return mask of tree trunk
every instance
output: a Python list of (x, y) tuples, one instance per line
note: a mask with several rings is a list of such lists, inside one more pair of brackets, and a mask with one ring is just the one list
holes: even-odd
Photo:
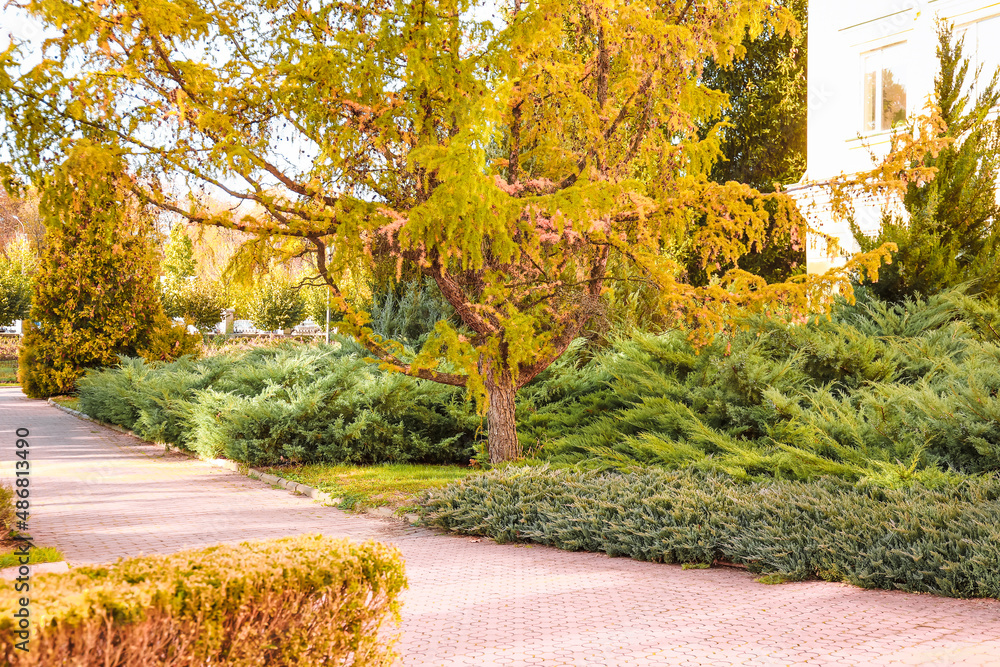
[(521, 458), (522, 453), (516, 430), (515, 409), (516, 388), (508, 372), (502, 372), (499, 377), (493, 377), (493, 373), (488, 373), (485, 382), (489, 402), (487, 413), (488, 440), (487, 444), (490, 465)]

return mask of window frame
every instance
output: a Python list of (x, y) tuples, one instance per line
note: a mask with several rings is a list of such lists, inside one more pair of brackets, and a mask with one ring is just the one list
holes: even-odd
[[(969, 60), (969, 78), (967, 82), (968, 90), (962, 91), (974, 97), (978, 94), (978, 88), (982, 82), (975, 77), (978, 70), (983, 64), (980, 53), (980, 29), (983, 23), (996, 20), (996, 25), (1000, 28), (1000, 13), (978, 18), (959, 25), (955, 29), (956, 37), (965, 40), (963, 47), (963, 57)], [(992, 71), (1000, 67), (1000, 60), (993, 65), (990, 72), (983, 71), (985, 82), (988, 83)], [(974, 43), (970, 46), (969, 37), (974, 32)]]
[[(891, 132), (898, 124), (894, 124), (888, 128), (881, 128), (884, 105), (884, 94), (883, 73), (885, 69), (884, 64), (884, 52), (891, 49), (903, 47), (908, 44), (910, 40), (900, 39), (860, 52), (859, 64), (860, 80), (861, 136), (869, 136), (887, 133)], [(875, 81), (874, 116), (873, 127), (869, 125), (866, 92), (868, 81), (868, 69), (865, 64), (869, 57), (878, 59), (874, 69)], [(907, 93), (910, 87), (909, 67), (898, 73), (907, 99), (905, 103), (905, 116), (909, 117), (909, 101)]]

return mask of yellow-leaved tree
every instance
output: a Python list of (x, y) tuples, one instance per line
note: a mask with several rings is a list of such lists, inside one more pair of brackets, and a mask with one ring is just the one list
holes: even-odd
[[(695, 339), (721, 327), (732, 308), (764, 308), (779, 302), (791, 310), (822, 307), (832, 299), (832, 288), (860, 267), (874, 273), (887, 251), (860, 256), (839, 272), (772, 286), (747, 272), (720, 270), (764, 244), (766, 234), (804, 233), (804, 220), (783, 194), (762, 194), (741, 183), (714, 184), (705, 176), (719, 155), (719, 131), (699, 132), (699, 121), (716, 117), (726, 96), (703, 85), (699, 76), (707, 59), (723, 67), (742, 55), (746, 32), (798, 30), (789, 12), (773, 0), (516, 0), (500, 6), (463, 0), (360, 0), (338, 4), (293, 0), (105, 0), (31, 0), (26, 8), (53, 29), (48, 55), (37, 67), (18, 66), (29, 45), (15, 43), (0, 59), (0, 103), (8, 125), (9, 175), (33, 176), (44, 171), (47, 157), (84, 138), (119, 154), (138, 175), (132, 182), (139, 197), (195, 222), (252, 232), (259, 246), (279, 241), (294, 252), (310, 252), (348, 329), (388, 368), (438, 382), (468, 387), (487, 412), (489, 458), (495, 463), (520, 456), (514, 416), (515, 392), (558, 358), (602, 305), (607, 289), (655, 285), (663, 312), (688, 323)], [(457, 312), (461, 326), (441, 322), (416, 355), (372, 333), (367, 314), (355, 310), (342, 293), (342, 282), (376, 261), (427, 275)], [(674, 248), (694, 248), (710, 279), (702, 288), (682, 283)], [(180, 181), (248, 206), (221, 210), (201, 206), (197, 197), (170, 196)]]

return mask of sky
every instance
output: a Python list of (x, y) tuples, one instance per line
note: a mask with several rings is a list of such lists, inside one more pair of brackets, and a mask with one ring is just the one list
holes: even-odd
[[(17, 40), (25, 39), (36, 44), (35, 48), (29, 47), (21, 57), (25, 65), (34, 66), (41, 58), (41, 42), (46, 35), (40, 24), (29, 17), (23, 10), (9, 5), (10, 0), (0, 0), (0, 50), (8, 47), (12, 37)], [(476, 20), (491, 20), (497, 28), (503, 24), (497, 9), (505, 0), (483, 0), (471, 11)], [(309, 166), (308, 156), (304, 159), (297, 150), (291, 150), (289, 155), (282, 156), (293, 169), (308, 170)], [(214, 188), (209, 188), (211, 194), (224, 200), (228, 198), (221, 191), (216, 192)], [(175, 189), (188, 190), (179, 180), (175, 185)], [(229, 185), (243, 185), (234, 183)]]
[(16, 38), (40, 39), (43, 33), (39, 25), (28, 17), (23, 11), (5, 5), (0, 5), (0, 50), (9, 46), (11, 34)]

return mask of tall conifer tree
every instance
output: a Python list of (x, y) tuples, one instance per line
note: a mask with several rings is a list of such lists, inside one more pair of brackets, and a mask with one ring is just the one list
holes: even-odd
[(117, 364), (119, 355), (137, 355), (149, 350), (165, 320), (155, 288), (155, 277), (158, 272), (153, 224), (150, 215), (139, 205), (124, 182), (121, 165), (109, 152), (92, 147), (78, 147), (52, 174), (42, 192), (40, 208), (48, 232), (35, 279), (33, 304), (24, 337), (19, 367), (22, 388), (31, 398), (71, 392), (78, 378), (89, 368)]
[(926, 296), (971, 280), (974, 290), (995, 295), (1000, 289), (1000, 209), (997, 199), (998, 180), (1000, 176), (1000, 119), (991, 113), (1000, 103), (1000, 71), (970, 71), (970, 61), (963, 55), (964, 39), (957, 39), (951, 26), (943, 24), (939, 26), (937, 54), (940, 69), (935, 81), (934, 98), (946, 127), (939, 134), (951, 142), (939, 152), (925, 156), (922, 166), (937, 170), (932, 180), (910, 183), (903, 200), (906, 216), (886, 215), (879, 234), (868, 238), (855, 227), (854, 235), (864, 251), (890, 241), (899, 246), (891, 264), (883, 269), (879, 281), (868, 286), (880, 297), (894, 301), (918, 294)]

